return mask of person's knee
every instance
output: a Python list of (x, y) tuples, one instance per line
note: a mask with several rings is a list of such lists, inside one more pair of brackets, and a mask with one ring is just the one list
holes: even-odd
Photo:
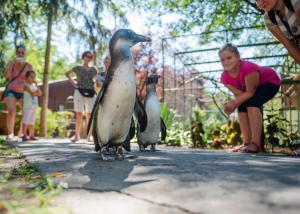
[(77, 112), (76, 114), (77, 118), (82, 118), (83, 115), (82, 112)]

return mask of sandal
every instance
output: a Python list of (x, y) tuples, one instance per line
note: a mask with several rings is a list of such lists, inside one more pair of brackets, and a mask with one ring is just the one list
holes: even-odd
[(75, 135), (69, 139), (74, 142), (76, 141), (79, 141), (80, 139), (80, 137), (79, 137)]
[(257, 149), (258, 150), (254, 150), (251, 148), (249, 146), (246, 152), (249, 153), (259, 153), (261, 148), (260, 149), (260, 145), (255, 142), (251, 142), (250, 145), (254, 145)]
[(89, 136), (87, 139), (88, 142), (94, 142), (93, 136)]
[(9, 134), (6, 138), (6, 140), (10, 140), (9, 141), (13, 140), (14, 134)]
[(291, 151), (287, 154), (290, 156), (300, 156), (300, 150), (293, 150), (295, 151)]
[(250, 143), (245, 142), (241, 145), (237, 146), (234, 147), (232, 151), (234, 152), (238, 152), (244, 148), (242, 147), (246, 147), (249, 146)]

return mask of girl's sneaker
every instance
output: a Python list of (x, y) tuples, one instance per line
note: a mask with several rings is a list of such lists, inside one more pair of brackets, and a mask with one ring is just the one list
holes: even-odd
[(39, 139), (37, 138), (36, 138), (33, 134), (32, 137), (31, 135), (29, 139), (35, 141)]
[(23, 135), (22, 137), (22, 141), (28, 141), (30, 139), (28, 139), (27, 135)]

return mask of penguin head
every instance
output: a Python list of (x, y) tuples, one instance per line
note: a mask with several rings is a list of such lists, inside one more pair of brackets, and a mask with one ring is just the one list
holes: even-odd
[(150, 42), (151, 40), (149, 37), (137, 34), (133, 31), (129, 29), (121, 29), (117, 31), (116, 31), (112, 38), (111, 38), (109, 46), (110, 46), (110, 50), (114, 45), (121, 47), (119, 46), (127, 45), (130, 47), (140, 42)]
[(162, 76), (158, 75), (149, 75), (151, 76), (147, 77), (146, 84), (147, 86), (152, 84), (156, 85), (158, 83), (158, 79)]

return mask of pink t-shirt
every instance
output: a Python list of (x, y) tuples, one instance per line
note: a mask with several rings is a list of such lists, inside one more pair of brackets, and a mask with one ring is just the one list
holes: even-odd
[(272, 69), (268, 67), (263, 67), (251, 62), (247, 61), (241, 60), (241, 67), (237, 77), (235, 78), (234, 78), (230, 76), (228, 71), (224, 70), (221, 76), (221, 82), (225, 85), (231, 85), (243, 91), (246, 91), (245, 77), (252, 72), (257, 71), (259, 71), (259, 82), (258, 86), (259, 86), (267, 82), (273, 83), (274, 84), (280, 86), (280, 79), (276, 72)]
[[(15, 92), (19, 93), (23, 93), (24, 92), (24, 88), (26, 72), (30, 69), (30, 64), (28, 63), (19, 76), (8, 85), (8, 88)], [(14, 65), (10, 76), (10, 80), (17, 76), (18, 75), (20, 71), (17, 69), (15, 65)]]

